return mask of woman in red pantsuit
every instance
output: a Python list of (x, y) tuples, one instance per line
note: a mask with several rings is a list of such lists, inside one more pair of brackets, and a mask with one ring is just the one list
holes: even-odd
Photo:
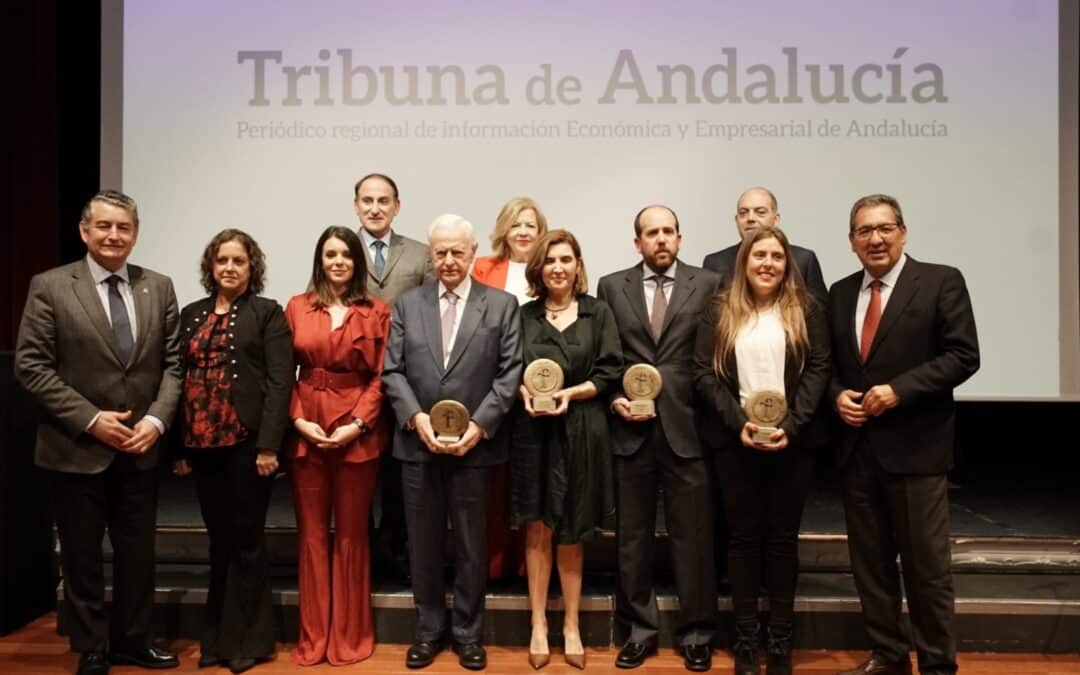
[[(537, 239), (547, 232), (547, 220), (537, 203), (528, 197), (515, 197), (508, 201), (498, 214), (494, 231), (491, 236), (493, 255), (489, 257), (478, 257), (473, 264), (472, 275), (475, 280), (515, 295), (522, 305), (534, 299), (528, 295), (529, 286), (525, 278), (525, 267)], [(508, 515), (508, 463), (496, 467), (489, 497), (487, 534), (489, 578), (497, 578), (518, 573), (523, 567), (524, 544), (520, 538), (512, 536)]]
[[(290, 417), (296, 433), (291, 440), (292, 479), (298, 528), (298, 558), (300, 633), (293, 660), (300, 665), (313, 665), (325, 660), (334, 665), (344, 665), (365, 659), (373, 652), (374, 632), (370, 598), (368, 517), (377, 474), (377, 459), (387, 440), (387, 429), (379, 422), (382, 397), (381, 373), (390, 318), (388, 305), (366, 294), (367, 273), (362, 241), (352, 230), (332, 226), (322, 233), (315, 250), (312, 278), (308, 292), (291, 298), (285, 314), (293, 333), (294, 356), (301, 370), (291, 398)], [(333, 548), (329, 547), (331, 514), (335, 525)]]

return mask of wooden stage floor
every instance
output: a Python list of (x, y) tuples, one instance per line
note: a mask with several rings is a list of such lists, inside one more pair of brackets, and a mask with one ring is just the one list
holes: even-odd
[[(48, 675), (74, 672), (78, 657), (68, 651), (67, 640), (55, 634), (55, 614), (49, 614), (8, 636), (0, 638), (0, 673), (7, 675), (21, 674)], [(249, 672), (255, 675), (274, 675), (284, 673), (344, 673), (457, 675), (468, 672), (458, 666), (456, 656), (448, 651), (442, 653), (431, 667), (420, 671), (407, 670), (403, 663), (406, 644), (378, 644), (371, 659), (346, 667), (319, 666), (302, 669), (289, 661), (289, 645), (280, 645), (276, 660), (256, 667)], [(1030, 674), (1049, 675), (1080, 674), (1080, 655), (998, 654), (962, 653), (960, 657), (960, 672), (966, 675), (997, 674)], [(663, 649), (643, 666), (633, 671), (620, 670), (614, 667), (615, 649), (587, 649), (586, 672), (600, 675), (633, 673), (643, 675), (687, 673), (680, 658), (670, 649)], [(829, 674), (857, 663), (866, 654), (855, 652), (797, 651), (795, 658), (796, 673)], [(487, 673), (493, 675), (533, 673), (526, 660), (528, 651), (524, 648), (489, 647)], [(160, 672), (217, 674), (230, 672), (224, 668), (197, 670), (198, 645), (190, 640), (178, 640), (171, 646), (178, 650), (182, 661), (179, 669)], [(540, 672), (552, 675), (580, 672), (562, 662), (560, 651), (554, 651), (551, 663)], [(715, 652), (712, 672), (730, 672), (732, 661), (726, 652)], [(113, 667), (109, 673), (121, 675), (153, 672), (131, 667)]]

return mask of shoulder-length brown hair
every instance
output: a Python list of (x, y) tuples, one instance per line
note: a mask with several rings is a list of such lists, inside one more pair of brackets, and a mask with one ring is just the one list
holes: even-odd
[(759, 241), (773, 238), (779, 242), (784, 251), (786, 263), (784, 277), (780, 285), (776, 303), (780, 311), (787, 347), (793, 352), (800, 371), (809, 352), (809, 340), (805, 317), (807, 303), (813, 301), (807, 292), (799, 269), (791, 254), (789, 242), (783, 231), (775, 227), (761, 227), (744, 238), (737, 254), (736, 266), (729, 288), (716, 296), (714, 307), (717, 318), (715, 333), (714, 369), (721, 377), (737, 375), (733, 373), (725, 373), (725, 363), (734, 352), (736, 339), (740, 330), (753, 319), (757, 311), (752, 292), (746, 277), (747, 262), (753, 245)]
[(354, 263), (353, 276), (347, 288), (340, 298), (340, 302), (345, 305), (370, 303), (366, 290), (367, 276), (367, 266), (362, 239), (351, 229), (339, 226), (330, 226), (324, 230), (315, 247), (311, 278), (308, 287), (309, 294), (313, 295), (316, 306), (325, 307), (335, 304), (338, 299), (334, 292), (324, 269), (322, 259), (324, 245), (332, 237), (344, 242)]
[(494, 231), (491, 236), (492, 251), (495, 258), (508, 258), (510, 254), (506, 239), (510, 229), (517, 219), (521, 212), (527, 209), (531, 209), (535, 212), (539, 237), (546, 234), (548, 226), (547, 220), (537, 203), (529, 197), (515, 197), (508, 201), (502, 208), (497, 217)]
[(221, 245), (228, 242), (235, 241), (240, 243), (244, 247), (249, 260), (250, 270), (250, 277), (246, 292), (257, 295), (264, 290), (266, 277), (266, 262), (264, 254), (255, 240), (248, 234), (238, 229), (228, 228), (215, 235), (204, 249), (200, 263), (201, 283), (208, 294), (213, 294), (217, 292), (217, 283), (213, 275), (214, 263)]
[(577, 261), (577, 269), (573, 292), (574, 296), (584, 294), (588, 291), (588, 285), (585, 267), (579, 244), (572, 233), (564, 229), (558, 229), (549, 231), (539, 238), (526, 265), (525, 275), (529, 288), (529, 295), (541, 300), (547, 299), (548, 290), (543, 281), (543, 269), (548, 252), (552, 246), (565, 243), (570, 246)]

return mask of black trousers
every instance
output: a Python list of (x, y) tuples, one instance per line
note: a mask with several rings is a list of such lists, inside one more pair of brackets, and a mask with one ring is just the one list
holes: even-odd
[[(942, 474), (926, 475), (899, 475), (886, 473), (874, 458), (870, 447), (857, 447), (843, 469), (843, 488), (850, 557), (865, 624), (875, 655), (882, 660), (892, 662), (907, 658), (910, 643), (902, 624), (901, 573), (906, 593), (914, 643), (921, 673), (949, 673), (957, 671), (954, 623), (954, 594), (951, 571), (950, 524), (946, 476)], [(897, 567), (897, 555), (901, 560), (902, 572)]]
[(770, 612), (769, 623), (773, 626), (791, 626), (794, 618), (794, 600), (798, 571), (798, 537), (802, 514), (814, 470), (814, 455), (802, 448), (790, 446), (778, 452), (765, 452), (740, 446), (717, 452), (715, 462), (717, 477), (722, 489), (724, 506), (730, 530), (728, 549), (730, 579), (735, 620), (742, 625), (756, 624), (758, 620), (758, 596), (764, 571), (768, 592)]
[[(141, 650), (151, 645), (150, 622), (154, 591), (154, 550), (157, 497), (157, 483), (154, 469), (138, 470), (132, 455), (119, 452), (111, 465), (99, 474), (79, 474), (48, 471), (52, 503), (60, 540), (65, 605), (61, 620), (62, 626), (68, 633), (72, 651), (79, 652), (111, 649), (125, 651)], [(113, 550), (113, 598), (110, 618), (105, 609), (105, 586), (102, 541), (107, 528)]]
[[(407, 530), (402, 491), (401, 462), (392, 456), (393, 434), (389, 434), (389, 441), (380, 456), (378, 474), (369, 525), (369, 535), (371, 562), (373, 574), (400, 579), (406, 576), (401, 568), (408, 566)], [(381, 423), (392, 429), (396, 423), (392, 408), (387, 404), (383, 409)]]
[(673, 452), (657, 419), (651, 437), (633, 456), (615, 456), (617, 504), (617, 535), (619, 591), (616, 608), (618, 617), (630, 627), (630, 640), (645, 644), (656, 644), (660, 620), (653, 580), (654, 540), (658, 486), (663, 488), (666, 524), (670, 540), (671, 560), (680, 606), (676, 627), (676, 639), (681, 646), (710, 644), (715, 633), (717, 592), (714, 560), (712, 505), (708, 462), (702, 458), (683, 458)]
[[(410, 564), (417, 617), (416, 638), (420, 641), (439, 641), (446, 637), (448, 628), (456, 643), (480, 642), (487, 575), (486, 513), (493, 467), (462, 466), (454, 457), (436, 457), (429, 463), (402, 462), (402, 484), (409, 541)], [(448, 515), (454, 538), (454, 557), (453, 610), (447, 615), (445, 581), (443, 570)]]
[(270, 657), (274, 652), (274, 629), (269, 562), (264, 532), (266, 518), (274, 477), (259, 477), (256, 470), (257, 450), (251, 440), (229, 447), (190, 450), (190, 457), (202, 514), (210, 539), (210, 578), (201, 643), (202, 655), (221, 659)]

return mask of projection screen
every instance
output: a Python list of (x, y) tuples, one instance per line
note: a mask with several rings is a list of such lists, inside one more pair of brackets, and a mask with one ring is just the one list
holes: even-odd
[[(1062, 190), (1062, 176), (1075, 177), (1075, 81), (1070, 88), (1072, 119), (1060, 119), (1059, 8), (1057, 0), (762, 2), (475, 2), (469, 3), (318, 1), (308, 3), (108, 1), (103, 9), (102, 184), (135, 195), (143, 222), (133, 261), (173, 276), (181, 304), (199, 298), (198, 261), (204, 244), (221, 228), (238, 227), (254, 235), (268, 256), (268, 295), (283, 301), (307, 287), (315, 239), (327, 224), (359, 226), (352, 204), (355, 179), (375, 170), (393, 176), (402, 191), (396, 231), (423, 241), (428, 223), (441, 212), (458, 213), (476, 224), (484, 255), (499, 207), (514, 195), (536, 198), (553, 226), (571, 229), (581, 241), (591, 281), (634, 262), (633, 215), (648, 203), (665, 203), (678, 211), (683, 237), (681, 258), (692, 264), (735, 241), (734, 202), (745, 187), (764, 185), (778, 195), (782, 226), (794, 242), (816, 250), (829, 284), (859, 269), (847, 239), (848, 212), (855, 198), (874, 191), (896, 195), (904, 209), (911, 257), (958, 266), (969, 284), (979, 329), (983, 368), (958, 393), (967, 398), (1060, 400), (1078, 395), (1076, 184)], [(1072, 134), (1071, 152), (1058, 150), (1062, 133)]]

